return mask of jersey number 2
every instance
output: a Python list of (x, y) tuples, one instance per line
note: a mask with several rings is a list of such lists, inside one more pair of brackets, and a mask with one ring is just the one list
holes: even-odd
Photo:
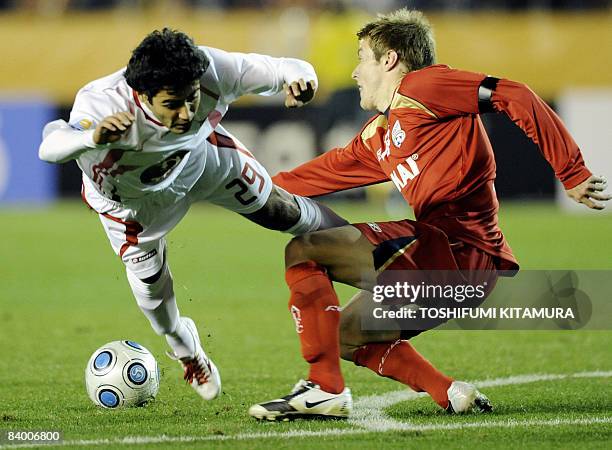
[(233, 196), (243, 205), (249, 205), (257, 199), (257, 195), (253, 195), (247, 198), (243, 196), (249, 192), (249, 185), (254, 185), (258, 179), (259, 181), (259, 186), (258, 191), (260, 194), (263, 189), (265, 181), (263, 176), (260, 174), (247, 162), (244, 167), (241, 174), (241, 178), (236, 178), (229, 182), (225, 187), (227, 190), (231, 190), (234, 186), (238, 186), (239, 190)]

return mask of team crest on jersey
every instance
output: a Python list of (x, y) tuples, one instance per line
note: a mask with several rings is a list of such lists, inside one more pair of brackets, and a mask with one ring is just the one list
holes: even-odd
[(152, 166), (143, 171), (140, 177), (141, 183), (151, 185), (157, 184), (165, 180), (180, 163), (188, 152), (187, 150), (179, 150), (168, 157), (159, 163)]
[(400, 122), (396, 121), (392, 129), (392, 139), (395, 146), (399, 148), (402, 144), (405, 139), (406, 135), (406, 133), (401, 129)]
[(74, 123), (70, 123), (70, 126), (74, 129), (80, 131), (84, 131), (90, 129), (94, 124), (94, 122), (88, 119), (82, 119)]

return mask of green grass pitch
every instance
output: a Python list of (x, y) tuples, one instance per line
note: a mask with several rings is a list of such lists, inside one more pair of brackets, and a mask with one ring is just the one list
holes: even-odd
[[(68, 202), (41, 210), (2, 209), (0, 218), (0, 430), (61, 430), (71, 448), (103, 447), (108, 448), (442, 448), (608, 448), (612, 438), (612, 331), (430, 331), (413, 340), (416, 347), (443, 371), (462, 380), (487, 380), (537, 374), (541, 377), (483, 388), (497, 407), (492, 415), (449, 416), (439, 410), (429, 398), (408, 399), (410, 391), (392, 380), (379, 378), (366, 369), (343, 363), (345, 377), (365, 415), (360, 422), (328, 422), (257, 423), (245, 413), (250, 404), (285, 394), (306, 371), (287, 307), (287, 292), (283, 277), (283, 248), (288, 236), (264, 230), (218, 208), (197, 204), (169, 237), (169, 259), (175, 278), (175, 288), (182, 313), (196, 320), (206, 348), (219, 367), (223, 378), (223, 396), (212, 402), (203, 402), (183, 383), (179, 365), (164, 356), (165, 342), (154, 334), (132, 299), (121, 263), (113, 254), (96, 216), (79, 203)], [(608, 216), (570, 216), (546, 204), (502, 204), (501, 224), (523, 268), (579, 268), (612, 269), (612, 218)], [(162, 384), (156, 401), (143, 408), (109, 411), (93, 407), (86, 395), (83, 381), (84, 367), (92, 351), (109, 340), (132, 339), (148, 347), (156, 355), (162, 371)], [(365, 205), (334, 205), (352, 221), (389, 219), (381, 209)], [(374, 414), (383, 411), (386, 419), (413, 425), (402, 429), (374, 430)], [(404, 390), (405, 399), (373, 410), (385, 393)], [(545, 375), (597, 372), (599, 376), (554, 378)], [(345, 303), (353, 290), (340, 286), (341, 301)]]

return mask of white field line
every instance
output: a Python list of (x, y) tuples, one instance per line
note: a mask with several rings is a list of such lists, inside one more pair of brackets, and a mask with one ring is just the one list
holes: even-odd
[[(240, 441), (273, 438), (295, 438), (324, 437), (363, 434), (379, 432), (382, 430), (355, 429), (333, 429), (313, 431), (302, 430), (298, 431), (279, 432), (243, 433), (232, 435), (188, 436), (175, 437), (163, 435), (157, 436), (134, 436), (113, 439), (79, 440), (65, 441), (61, 443), (44, 445), (38, 444), (8, 445), (0, 446), (2, 449), (43, 447), (92, 446), (111, 446), (145, 444), (180, 443), (191, 443), (213, 441)], [(403, 431), (428, 431), (457, 430), (473, 428), (513, 428), (539, 426), (588, 425), (608, 423), (612, 424), (612, 417), (598, 417), (594, 418), (538, 420), (528, 420), (488, 421), (468, 423), (446, 424), (424, 424), (407, 427)]]
[[(233, 435), (183, 436), (131, 436), (113, 439), (67, 440), (60, 443), (43, 445), (47, 447), (92, 446), (113, 446), (138, 444), (187, 443), (214, 441), (236, 441), (278, 438), (301, 438), (338, 436), (390, 431), (430, 431), (457, 430), (475, 428), (511, 428), (541, 426), (586, 425), (612, 423), (612, 416), (569, 419), (535, 420), (482, 420), (477, 422), (441, 424), (435, 423), (414, 424), (396, 421), (385, 414), (383, 410), (396, 403), (421, 397), (427, 394), (403, 390), (359, 398), (355, 403), (353, 414), (347, 423), (359, 428), (333, 428), (313, 431), (303, 430), (280, 432), (241, 433)], [(612, 377), (612, 371), (599, 371), (597, 372), (584, 372), (572, 374), (539, 374), (515, 376), (474, 382), (479, 388), (524, 384), (534, 382), (576, 378), (605, 378)], [(41, 447), (41, 444), (16, 444), (14, 445), (0, 445), (0, 449)]]
[[(381, 432), (391, 430), (414, 430), (421, 426), (429, 427), (429, 424), (421, 425), (415, 425), (408, 422), (397, 421), (386, 414), (384, 410), (392, 405), (403, 401), (407, 401), (429, 395), (425, 393), (417, 393), (413, 391), (406, 390), (402, 391), (395, 391), (383, 394), (361, 397), (354, 403), (354, 410), (349, 420), (351, 424), (359, 427)], [(594, 372), (583, 372), (572, 374), (540, 374), (522, 375), (472, 382), (480, 388), (487, 388), (501, 386), (516, 385), (544, 381), (548, 381), (573, 378), (603, 378), (612, 377), (612, 371), (598, 371)], [(433, 424), (432, 426), (446, 429), (443, 425)], [(485, 422), (474, 422), (479, 425)]]

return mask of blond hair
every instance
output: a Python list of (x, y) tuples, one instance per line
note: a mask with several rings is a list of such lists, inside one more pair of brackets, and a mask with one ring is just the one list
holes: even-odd
[(436, 63), (435, 42), (432, 28), (426, 17), (419, 11), (403, 8), (388, 14), (379, 14), (377, 19), (365, 25), (357, 34), (359, 39), (368, 40), (377, 61), (387, 50), (394, 50), (398, 55), (400, 61), (411, 71), (420, 69)]

